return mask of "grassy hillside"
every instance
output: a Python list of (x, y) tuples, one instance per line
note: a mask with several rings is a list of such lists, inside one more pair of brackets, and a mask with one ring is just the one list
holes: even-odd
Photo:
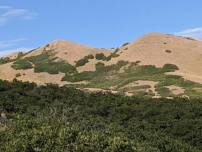
[[(147, 97), (166, 97), (187, 96), (193, 98), (202, 98), (202, 71), (200, 67), (202, 64), (201, 60), (198, 59), (201, 54), (202, 44), (200, 41), (194, 41), (190, 39), (167, 34), (155, 33), (149, 33), (133, 42), (123, 44), (120, 48), (105, 49), (93, 48), (63, 40), (55, 41), (26, 53), (11, 54), (11, 55), (5, 58), (0, 58), (0, 79), (12, 81), (15, 78), (19, 80), (26, 81), (35, 82), (39, 84), (54, 83), (61, 85), (67, 84), (70, 86), (77, 87), (83, 89), (96, 90), (94, 89), (105, 90), (109, 90), (115, 92), (125, 93), (129, 95), (134, 95), (139, 96), (144, 95)], [(168, 74), (168, 72), (176, 72), (175, 75)]]
[(0, 109), (1, 113), (5, 113), (7, 117), (0, 117), (1, 124), (0, 127), (0, 151), (5, 152), (9, 152), (18, 151), (22, 152), (29, 151), (35, 152), (36, 151), (53, 151), (92, 152), (96, 151), (115, 152), (177, 152), (197, 152), (202, 151), (202, 101), (197, 99), (191, 100), (179, 98), (172, 99), (150, 99), (131, 97), (127, 97), (120, 95), (116, 95), (105, 93), (86, 93), (73, 88), (63, 87), (59, 87), (55, 85), (42, 86), (38, 87), (34, 84), (26, 83), (15, 81), (11, 83), (4, 81), (0, 81)]
[[(147, 88), (143, 85), (137, 86), (130, 86), (139, 80), (155, 82), (155, 92), (164, 97), (170, 97), (182, 95), (187, 95), (191, 97), (201, 97), (202, 89), (202, 85), (186, 80), (180, 76), (165, 74), (168, 72), (173, 72), (179, 69), (175, 64), (165, 64), (162, 68), (158, 68), (153, 65), (139, 65), (139, 61), (134, 62), (120, 61), (119, 60), (116, 64), (106, 65), (100, 61), (95, 65), (96, 69), (95, 71), (90, 71), (78, 72), (76, 67), (83, 66), (90, 61), (89, 60), (94, 58), (94, 55), (89, 55), (77, 61), (75, 66), (61, 60), (58, 60), (51, 51), (44, 51), (41, 55), (34, 56), (23, 58), (19, 58), (13, 63), (12, 67), (17, 70), (23, 69), (25, 70), (34, 68), (34, 73), (47, 72), (50, 74), (57, 74), (61, 72), (65, 74), (61, 81), (66, 81), (74, 83), (77, 83), (74, 87), (85, 88), (98, 88), (107, 90), (110, 89), (121, 92), (126, 92), (130, 93), (134, 95), (141, 95), (143, 94), (150, 97), (155, 95), (154, 90), (151, 90), (151, 86), (147, 85)], [(184, 89), (183, 93), (175, 95), (172, 91), (166, 88), (173, 85)], [(84, 85), (78, 83), (86, 80), (88, 82)], [(97, 54), (100, 56), (105, 57), (103, 54)]]
[[(62, 81), (78, 82), (83, 81), (88, 81), (88, 83), (84, 85), (85, 84), (79, 85), (72, 85), (74, 86), (84, 88), (99, 88), (107, 90), (110, 88), (114, 88), (111, 90), (122, 92), (127, 92), (131, 93), (135, 95), (143, 94), (146, 96), (154, 96), (154, 94), (150, 92), (145, 91), (144, 85), (141, 86), (127, 87), (126, 86), (139, 80), (149, 81), (156, 82), (155, 90), (160, 96), (165, 97), (171, 97), (176, 96), (166, 87), (172, 85), (180, 87), (186, 90), (180, 95), (187, 95), (191, 97), (201, 97), (202, 89), (201, 91), (202, 85), (186, 80), (180, 76), (174, 75), (169, 75), (165, 73), (169, 72), (173, 72), (179, 69), (177, 66), (172, 64), (165, 64), (162, 68), (158, 68), (153, 65), (138, 65), (139, 61), (132, 63), (124, 61), (117, 62), (119, 63), (106, 66), (100, 62), (96, 64), (96, 71), (86, 71), (79, 73), (77, 72), (73, 74), (66, 74)], [(197, 91), (194, 89), (198, 89)]]

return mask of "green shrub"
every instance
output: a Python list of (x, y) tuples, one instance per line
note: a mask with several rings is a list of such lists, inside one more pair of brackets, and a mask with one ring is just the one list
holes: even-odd
[(26, 55), (26, 53), (20, 52), (19, 52), (17, 56), (17, 59), (19, 59)]
[(16, 76), (16, 78), (22, 76), (20, 75), (22, 74), (18, 73), (14, 76)]
[(92, 54), (88, 54), (90, 55), (86, 56), (87, 59), (94, 59), (94, 56)]
[(53, 57), (51, 53), (49, 52), (43, 52), (42, 54), (35, 56), (28, 57), (23, 59), (19, 59), (11, 66), (15, 69), (19, 69), (17, 70), (24, 69), (28, 69), (33, 68), (32, 63), (34, 66), (34, 71), (37, 73), (44, 72), (48, 72), (50, 74), (58, 74), (59, 72), (66, 73), (73, 73), (77, 72), (75, 67), (68, 63), (63, 61), (56, 61), (54, 60), (58, 58)]
[(111, 58), (115, 58), (121, 56), (118, 54), (115, 53), (117, 52), (114, 52), (111, 54)]
[(102, 71), (105, 67), (104, 63), (98, 62), (96, 65), (96, 71)]
[(45, 62), (51, 59), (53, 60), (55, 60), (50, 57), (52, 56), (51, 53), (47, 52), (43, 52), (42, 54), (35, 56), (28, 57), (27, 60), (28, 60), (34, 64), (36, 64), (40, 63)]
[(77, 82), (82, 81), (91, 80), (98, 75), (97, 74), (96, 72), (89, 71), (85, 71), (80, 73), (76, 73), (72, 75), (71, 75), (67, 73), (65, 75), (62, 79), (62, 81), (64, 81)]
[(23, 70), (28, 69), (32, 69), (33, 68), (32, 63), (31, 64), (29, 60), (25, 58), (26, 59), (21, 59), (16, 61), (13, 63), (12, 68), (16, 69), (17, 70), (18, 70), (25, 69)]
[(99, 62), (96, 64), (96, 71), (86, 71), (79, 73), (75, 73), (71, 75), (70, 74), (66, 74), (62, 79), (62, 81), (79, 82), (79, 81), (88, 80), (92, 80), (98, 78), (98, 79), (105, 76), (106, 75), (108, 75), (106, 74), (113, 71), (117, 71), (121, 69), (120, 68), (128, 64), (128, 62), (124, 61), (119, 61), (118, 63), (113, 65), (105, 66), (103, 63)]
[(162, 69), (164, 73), (165, 72), (173, 72), (177, 70), (179, 70), (179, 69), (176, 65), (172, 64), (165, 64)]
[(50, 74), (58, 74), (59, 72), (66, 73), (74, 73), (76, 72), (76, 68), (68, 63), (67, 63), (63, 61), (56, 61), (58, 62), (50, 60), (46, 62), (37, 63), (34, 69), (36, 73), (44, 72), (48, 72)]
[(90, 59), (94, 59), (94, 56), (90, 54), (91, 55), (86, 56), (83, 58), (77, 61), (76, 62), (76, 67), (83, 66), (90, 61), (88, 60)]
[(109, 61), (113, 58), (115, 58), (119, 56), (119, 54), (117, 54), (118, 49), (117, 51), (116, 49), (116, 51), (112, 53), (108, 56), (105, 56), (104, 53), (102, 53), (96, 54), (95, 58), (98, 60), (107, 61)]
[(12, 60), (8, 57), (3, 57), (1, 58), (0, 59), (0, 65), (3, 64), (4, 64), (14, 61)]
[(156, 90), (162, 97), (168, 97), (173, 96), (172, 92), (168, 89), (170, 88), (162, 87), (157, 87)]
[(103, 60), (103, 62), (106, 58), (104, 54), (105, 53), (98, 53), (100, 54), (96, 54), (95, 57), (97, 60)]
[(126, 46), (130, 44), (128, 41), (126, 44), (125, 42), (122, 46), (122, 47)]
[(170, 50), (165, 50), (166, 53), (172, 53), (172, 51)]

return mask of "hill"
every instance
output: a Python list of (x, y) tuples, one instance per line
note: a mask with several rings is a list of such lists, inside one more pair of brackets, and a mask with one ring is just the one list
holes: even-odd
[(72, 86), (85, 90), (96, 91), (107, 91), (123, 93), (127, 95), (142, 95), (156, 98), (161, 97), (187, 96), (192, 97), (201, 97), (202, 91), (202, 72), (201, 68), (202, 62), (201, 58), (202, 42), (189, 38), (179, 37), (171, 35), (158, 33), (150, 33), (131, 43), (125, 43), (120, 48), (110, 49), (104, 49), (94, 48), (62, 40), (52, 42), (44, 46), (26, 53), (19, 53), (0, 60), (0, 79), (11, 81), (14, 79), (33, 82), (42, 85), (49, 83), (59, 84), (61, 86), (65, 85)]

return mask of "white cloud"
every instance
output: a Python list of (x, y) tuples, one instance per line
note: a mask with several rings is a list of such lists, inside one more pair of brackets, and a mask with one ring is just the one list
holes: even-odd
[(6, 25), (9, 22), (15, 20), (28, 20), (32, 19), (37, 15), (36, 13), (26, 9), (15, 8), (8, 6), (0, 6), (0, 26)]
[(27, 52), (33, 49), (31, 48), (15, 48), (17, 49), (6, 50), (0, 51), (0, 57), (4, 57), (10, 54), (17, 52)]
[(175, 35), (187, 37), (196, 38), (194, 39), (202, 40), (202, 27), (197, 27), (199, 28), (192, 28), (179, 32), (175, 33)]
[(19, 39), (10, 40), (6, 41), (0, 41), (0, 49), (5, 49), (16, 46), (17, 45), (22, 42), (26, 41), (28, 39), (23, 38), (19, 38)]
[(22, 44), (21, 43), (25, 42), (27, 39), (23, 38), (18, 38), (20, 39), (16, 39), (5, 41), (0, 41), (0, 57), (8, 55), (15, 52), (25, 52), (29, 50), (31, 50), (31, 48), (22, 48), (18, 46)]
[(8, 6), (0, 6), (0, 9), (10, 9), (12, 7)]

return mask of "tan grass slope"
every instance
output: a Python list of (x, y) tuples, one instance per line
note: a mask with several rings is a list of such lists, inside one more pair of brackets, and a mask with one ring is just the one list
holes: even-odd
[(87, 55), (91, 54), (94, 55), (101, 52), (107, 55), (108, 54), (110, 54), (111, 53), (106, 50), (108, 49), (104, 49), (94, 48), (83, 45), (78, 44), (73, 42), (62, 40), (56, 40), (58, 41), (54, 41), (40, 48), (33, 51), (25, 56), (25, 57), (34, 56), (41, 54), (44, 50), (52, 50), (56, 53), (55, 56), (63, 60), (64, 60), (73, 65), (76, 63), (74, 62), (82, 58)]
[[(180, 75), (185, 77), (186, 79), (201, 83), (202, 83), (202, 42), (199, 41), (176, 36), (158, 33), (152, 33), (144, 36), (134, 42), (124, 46), (119, 49), (119, 57), (113, 58), (110, 62), (103, 62), (108, 65), (113, 64), (121, 60), (132, 62), (140, 61), (140, 64), (147, 65), (155, 65), (161, 67), (167, 63), (174, 64), (178, 66), (179, 70), (175, 72), (176, 75)], [(94, 48), (86, 46), (63, 40), (59, 40), (50, 43), (38, 49), (32, 51), (28, 53), (25, 57), (34, 56), (41, 54), (45, 50), (54, 50), (55, 56), (60, 59), (64, 60), (73, 65), (75, 65), (75, 61), (77, 61), (87, 55), (91, 54), (104, 53), (106, 56), (111, 54), (111, 51), (107, 49), (102, 49)], [(31, 70), (15, 70), (11, 68), (11, 63), (7, 63), (9, 64), (0, 65), (0, 79), (11, 80), (16, 77), (16, 73), (25, 73), (24, 77), (18, 78), (27, 82), (27, 80), (41, 84), (46, 83), (57, 83), (62, 85), (64, 83), (59, 80), (65, 74), (52, 75), (45, 73), (38, 74)], [(100, 61), (93, 59), (84, 66), (78, 68), (78, 71), (91, 71), (95, 70), (95, 64)]]
[[(57, 40), (59, 41), (54, 41), (44, 46), (37, 49), (31, 51), (26, 54), (23, 58), (40, 55), (44, 52), (42, 51), (48, 51), (52, 50), (57, 58), (65, 61), (75, 66), (75, 62), (90, 54), (94, 55), (98, 53), (104, 53), (106, 56), (111, 54), (111, 52), (105, 49), (93, 48), (75, 43), (73, 42), (62, 40)], [(58, 74), (56, 75), (52, 75), (45, 72), (41, 73), (34, 73), (34, 69), (24, 70), (16, 70), (11, 67), (12, 63), (13, 62), (1, 65), (0, 66), (0, 79), (12, 81), (15, 78), (24, 81), (36, 82), (37, 84), (54, 83), (61, 85), (68, 84), (66, 83), (61, 81), (61, 80), (64, 75), (63, 73)], [(91, 71), (95, 69), (95, 63), (97, 63), (93, 60), (90, 60), (88, 64), (82, 67), (80, 71)], [(8, 56), (7, 57), (11, 59), (16, 59), (19, 53), (15, 53)], [(18, 74), (22, 75), (20, 77), (16, 77), (17, 73)]]
[(168, 63), (177, 65), (179, 67), (179, 71), (176, 71), (176, 75), (180, 75), (185, 77), (187, 79), (201, 83), (202, 83), (202, 42), (188, 38), (179, 37), (171, 35), (164, 34), (158, 33), (151, 33), (144, 36), (132, 43), (121, 48), (119, 54), (120, 52), (120, 57), (116, 58), (115, 58), (110, 62), (116, 62), (120, 60), (124, 60), (133, 62), (136, 61), (141, 61), (140, 64), (147, 65), (155, 65), (161, 68), (164, 64)]

